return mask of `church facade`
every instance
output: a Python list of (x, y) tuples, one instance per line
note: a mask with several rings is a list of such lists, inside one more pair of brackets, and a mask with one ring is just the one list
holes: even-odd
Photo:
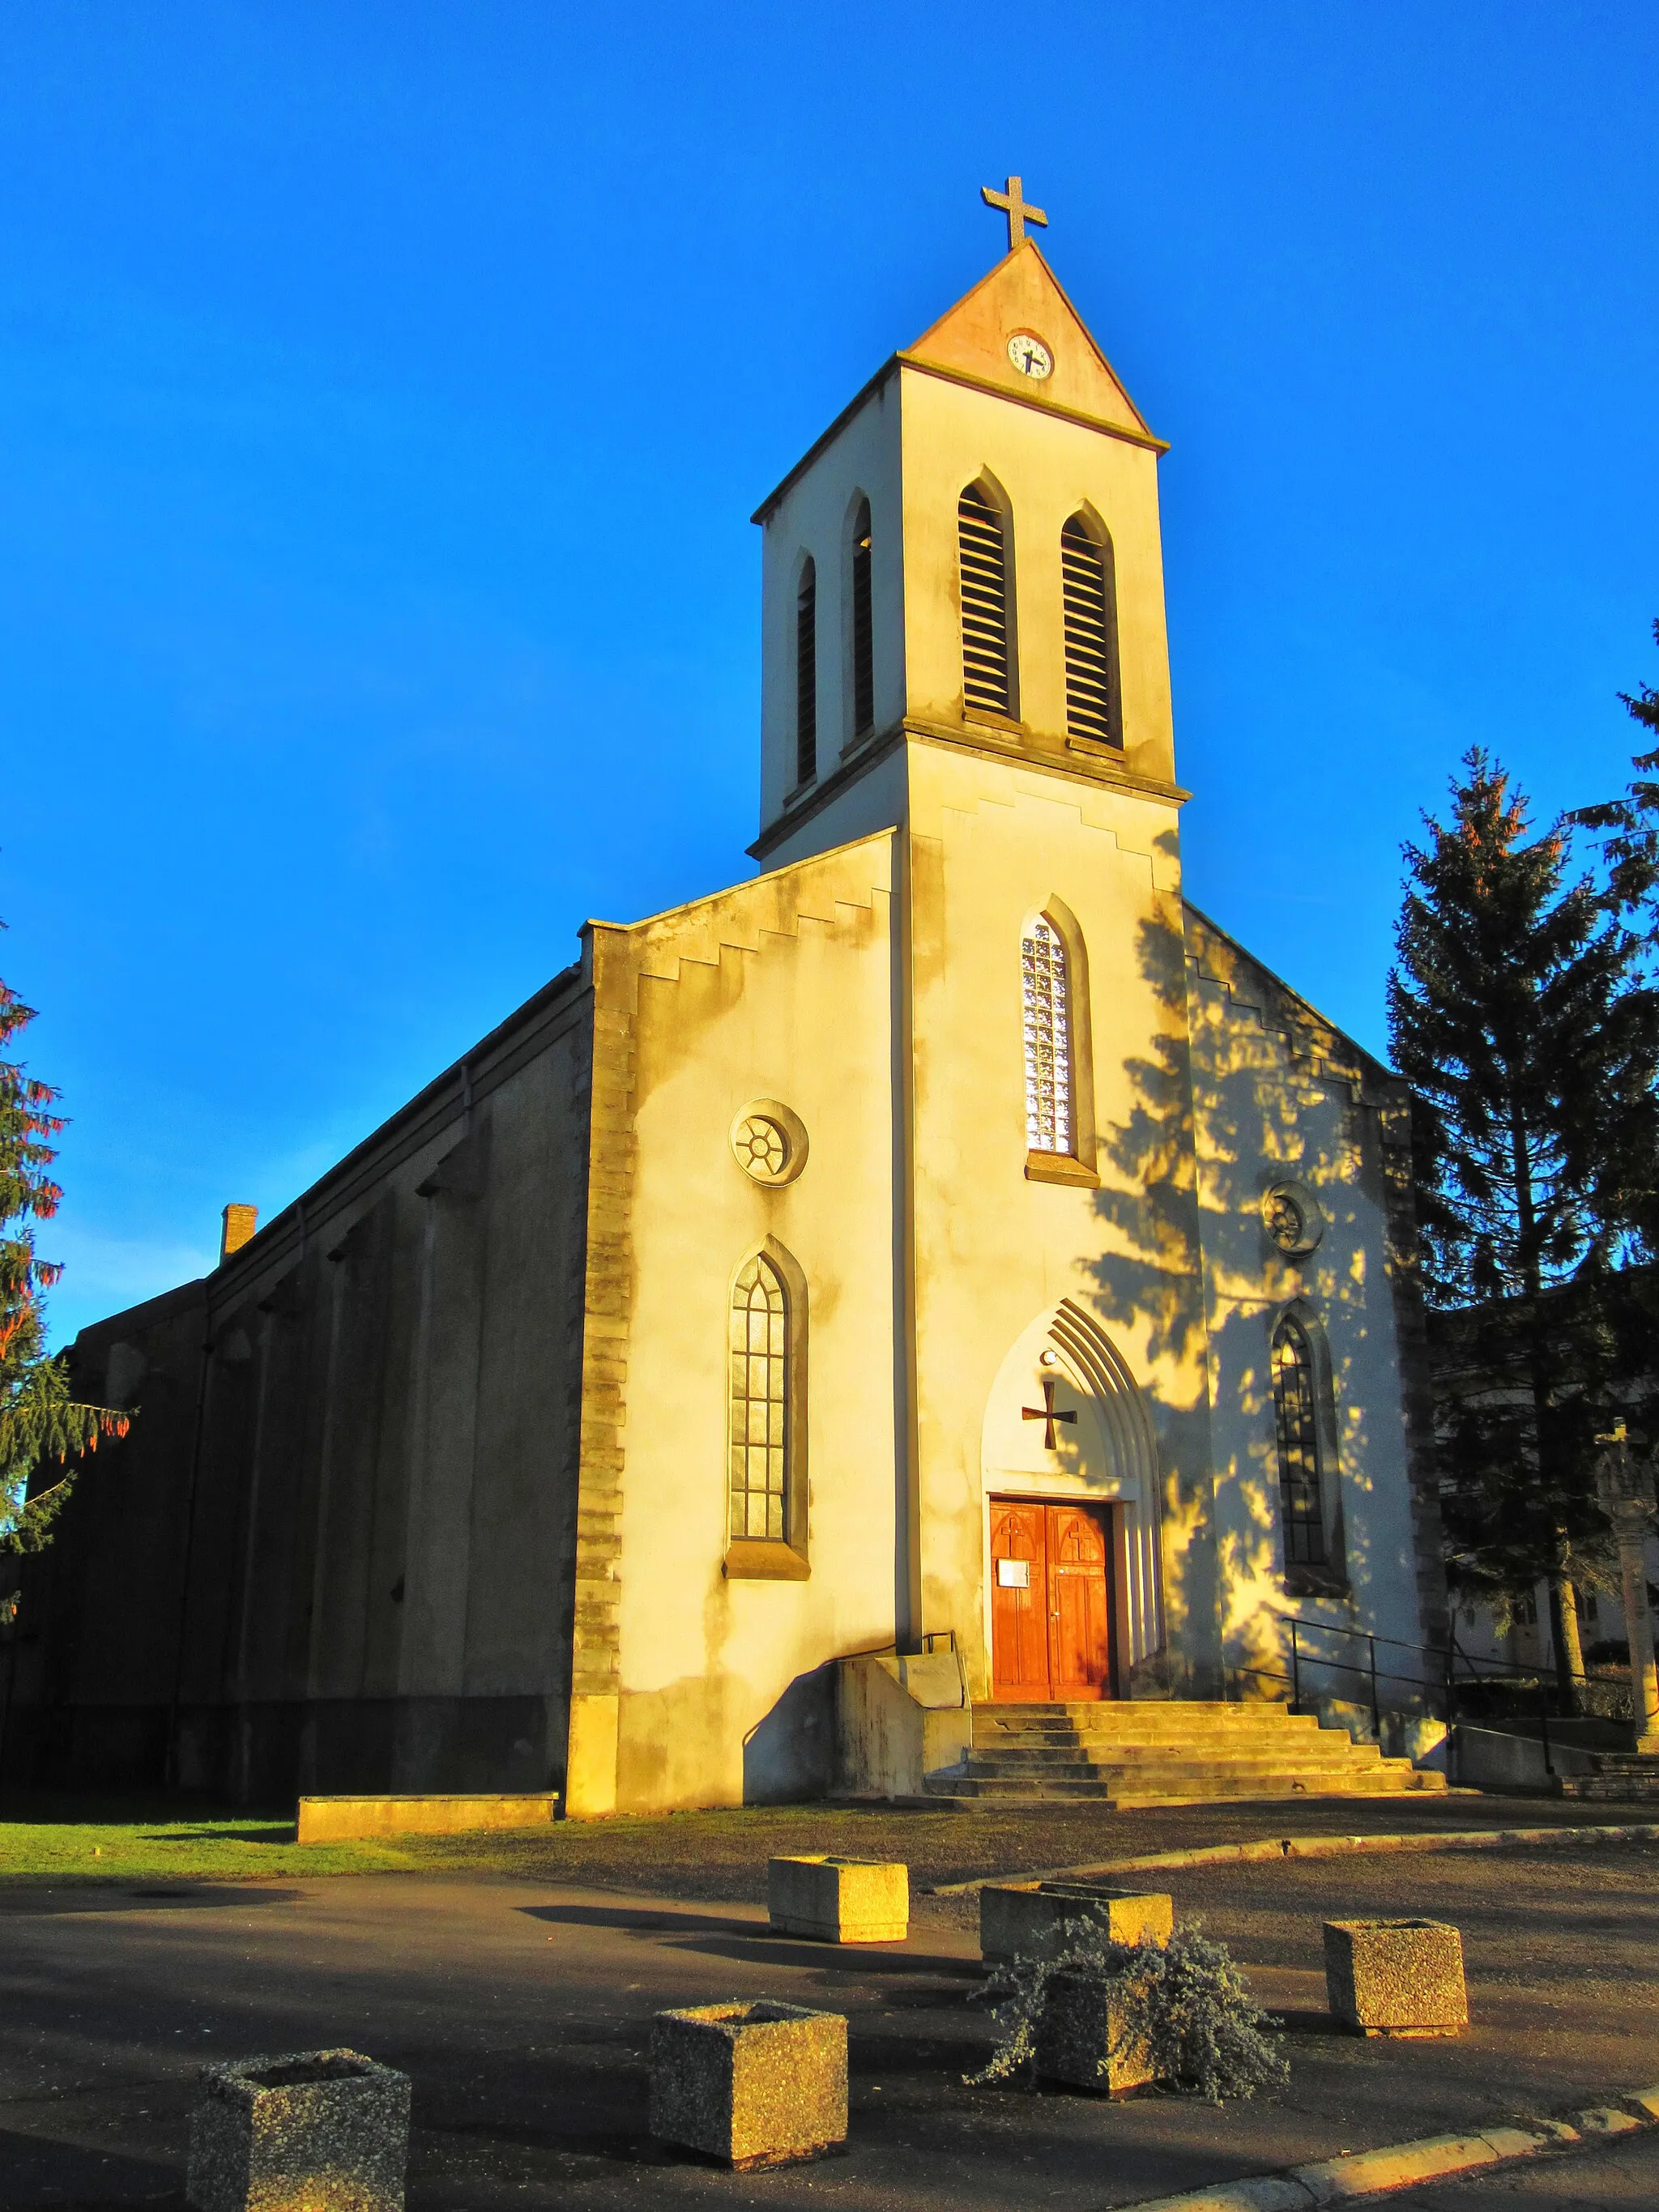
[(645, 922), (586, 925), (579, 960), (209, 1277), (82, 1334), (78, 1383), (138, 1408), (129, 1438), (88, 1465), (55, 1547), (28, 1569), (4, 1759), (13, 1775), (189, 1781), (256, 1799), (300, 1789), (560, 1789), (574, 1814), (795, 1797), (906, 1778), (848, 1765), (846, 1669), (862, 1655), (930, 1655), (974, 1704), (1279, 1695), (1288, 1616), (1419, 1643), (1443, 1641), (1444, 1609), (1412, 1250), (1408, 1102), (1403, 1086), (1183, 899), (1153, 437), (1037, 250), (1025, 240), (915, 344), (890, 359), (763, 504), (762, 803), (757, 877)]

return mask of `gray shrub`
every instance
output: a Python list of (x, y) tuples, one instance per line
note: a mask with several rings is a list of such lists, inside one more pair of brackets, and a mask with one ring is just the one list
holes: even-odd
[(1290, 2078), (1280, 2036), (1253, 1999), (1225, 1945), (1203, 1936), (1200, 1922), (1178, 1924), (1166, 1946), (1148, 1939), (1132, 1946), (1114, 1942), (1097, 1919), (1067, 1920), (1042, 1953), (1018, 1957), (995, 1971), (974, 1999), (990, 2005), (1000, 2035), (998, 2047), (986, 2068), (967, 2080), (978, 2085), (1034, 2073), (1037, 2037), (1050, 1979), (1061, 1972), (1095, 1982), (1116, 2027), (1111, 2056), (1144, 2047), (1157, 2080), (1169, 2088), (1214, 2103), (1284, 2087)]

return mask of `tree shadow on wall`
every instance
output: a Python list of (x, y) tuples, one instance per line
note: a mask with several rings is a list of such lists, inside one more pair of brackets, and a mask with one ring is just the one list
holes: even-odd
[[(1146, 1345), (1163, 1468), (1167, 1619), (1201, 1646), (1212, 1618), (1230, 1691), (1284, 1696), (1289, 1675), (1286, 1614), (1345, 1623), (1388, 1583), (1415, 1589), (1410, 1498), (1402, 1493), (1380, 1535), (1371, 1510), (1378, 1470), (1406, 1474), (1395, 1366), (1393, 1274), (1413, 1270), (1414, 1256), (1395, 1243), (1401, 1222), (1390, 1178), (1409, 1175), (1405, 1117), (1385, 1147), (1378, 1115), (1399, 1105), (1391, 1077), (1212, 926), (1173, 902), (1140, 927), (1135, 957), (1160, 1014), (1147, 1050), (1125, 1064), (1132, 1101), (1126, 1118), (1099, 1131), (1101, 1254), (1085, 1266), (1088, 1303), (1103, 1323)], [(1271, 1361), (1273, 1330), (1293, 1309), (1316, 1342), (1328, 1561), (1286, 1581)], [(1323, 1231), (1314, 1251), (1292, 1256), (1278, 1247), (1263, 1217), (1264, 1194), (1281, 1181), (1304, 1184), (1317, 1200)], [(1369, 1679), (1314, 1662), (1304, 1675), (1304, 1695), (1369, 1698)], [(1312, 1640), (1334, 1662), (1364, 1658), (1349, 1639), (1328, 1632)], [(1208, 1403), (1178, 1403), (1172, 1383)], [(1417, 1662), (1401, 1651), (1394, 1662), (1414, 1674)]]

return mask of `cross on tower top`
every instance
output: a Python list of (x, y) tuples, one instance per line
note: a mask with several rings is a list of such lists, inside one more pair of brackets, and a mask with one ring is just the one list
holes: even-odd
[(1007, 178), (1006, 191), (1000, 192), (990, 187), (981, 187), (981, 197), (986, 204), (1006, 213), (1008, 227), (1008, 252), (1012, 252), (1024, 239), (1024, 226), (1027, 222), (1047, 228), (1048, 218), (1044, 211), (1024, 201), (1021, 178), (1016, 175)]

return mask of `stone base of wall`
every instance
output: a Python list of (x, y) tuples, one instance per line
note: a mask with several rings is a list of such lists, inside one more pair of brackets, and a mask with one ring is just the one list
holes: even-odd
[(299, 1803), (297, 1841), (307, 1844), (411, 1834), (453, 1834), (487, 1831), (520, 1830), (548, 1826), (556, 1815), (556, 1793), (425, 1795), (391, 1794), (301, 1797)]
[(290, 1807), (301, 1794), (534, 1792), (562, 1789), (567, 1729), (562, 1701), (523, 1696), (271, 1701), (238, 1706), (180, 1706), (176, 1719), (160, 1705), (88, 1705), (40, 1708), (13, 1705), (0, 1762), (0, 1782), (15, 1787), (133, 1790), (172, 1786), (252, 1807)]

